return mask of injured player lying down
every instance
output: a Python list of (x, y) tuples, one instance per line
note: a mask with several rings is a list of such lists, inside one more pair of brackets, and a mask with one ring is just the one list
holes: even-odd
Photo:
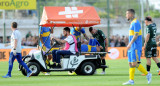
[(81, 47), (81, 51), (84, 52), (100, 52), (101, 48), (102, 50), (103, 48), (96, 39), (92, 38), (89, 40), (88, 46), (87, 44), (82, 44)]

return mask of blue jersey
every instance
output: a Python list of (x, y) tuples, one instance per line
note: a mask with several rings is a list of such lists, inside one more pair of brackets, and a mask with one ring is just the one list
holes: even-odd
[(129, 30), (129, 42), (131, 42), (131, 40), (132, 40), (134, 35), (136, 34), (134, 33), (138, 33), (139, 35), (136, 40), (135, 40), (131, 46), (130, 50), (142, 50), (142, 32), (140, 24), (140, 23), (136, 18), (131, 22)]
[(80, 36), (81, 32), (83, 34), (85, 34), (85, 29), (83, 28), (82, 27), (80, 31), (78, 31), (76, 27), (71, 29), (71, 34), (75, 36), (78, 42), (80, 41)]
[(88, 45), (84, 44), (81, 45), (81, 51), (84, 52), (96, 52), (97, 51), (96, 47), (97, 45), (100, 46), (99, 42), (95, 39), (90, 39), (90, 40)]
[[(47, 49), (51, 48), (50, 39), (50, 35), (51, 29), (48, 27), (40, 27), (40, 35), (42, 35), (42, 39), (45, 44), (44, 44), (46, 48), (49, 48)], [(40, 45), (42, 48), (41, 44)], [(46, 41), (46, 42), (45, 43), (45, 41)]]

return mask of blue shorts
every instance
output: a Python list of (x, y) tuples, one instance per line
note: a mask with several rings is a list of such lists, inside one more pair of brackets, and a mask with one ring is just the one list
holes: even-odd
[(96, 47), (92, 47), (91, 50), (91, 52), (97, 52), (97, 51)]
[(84, 52), (88, 52), (88, 46), (86, 44), (82, 44), (81, 47), (81, 51)]
[[(87, 44), (82, 44), (81, 47), (81, 51), (84, 52), (89, 52), (88, 49), (89, 51), (88, 46)], [(97, 52), (97, 51), (96, 47), (92, 47), (90, 52)]]
[(128, 51), (128, 62), (140, 62), (141, 54), (142, 50), (130, 50), (132, 51)]

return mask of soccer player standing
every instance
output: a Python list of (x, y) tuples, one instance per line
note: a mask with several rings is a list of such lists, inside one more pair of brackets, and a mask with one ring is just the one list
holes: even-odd
[[(51, 34), (53, 34), (53, 27), (49, 28), (50, 27), (40, 27), (40, 45), (45, 53), (49, 51), (51, 47), (50, 33)], [(50, 65), (50, 60), (52, 59), (52, 55), (48, 55), (48, 59), (46, 61), (47, 64)], [(50, 73), (49, 72), (45, 72), (45, 75), (50, 75)], [(50, 52), (51, 52), (51, 51), (50, 50)]]
[(147, 65), (146, 65), (148, 73), (149, 71), (150, 73), (151, 61), (151, 56), (152, 58), (155, 62), (157, 65), (159, 69), (159, 71), (158, 75), (160, 75), (160, 63), (158, 59), (156, 58), (157, 56), (157, 52), (156, 54), (157, 49), (156, 38), (156, 30), (157, 32), (156, 24), (152, 22), (152, 18), (150, 17), (146, 17), (145, 19), (145, 23), (147, 26), (147, 34), (145, 39), (144, 48), (145, 52), (145, 56), (147, 60)]
[(15, 59), (16, 58), (19, 64), (21, 64), (27, 71), (27, 77), (30, 77), (32, 74), (32, 72), (28, 67), (22, 60), (21, 51), (21, 34), (19, 30), (17, 28), (17, 23), (15, 22), (13, 22), (11, 26), (11, 30), (13, 31), (11, 37), (11, 48), (12, 46), (10, 55), (9, 60), (9, 64), (8, 73), (4, 76), (1, 77), (6, 78), (10, 78), (11, 76), (11, 72), (13, 67), (13, 63)]
[(129, 44), (127, 46), (128, 60), (130, 68), (129, 69), (129, 78), (130, 80), (122, 84), (125, 85), (133, 85), (134, 83), (134, 78), (135, 68), (136, 68), (141, 72), (146, 75), (147, 81), (148, 79), (148, 84), (152, 83), (151, 82), (151, 80), (152, 74), (147, 72), (144, 67), (140, 64), (140, 62), (141, 64), (140, 59), (142, 48), (142, 35), (140, 23), (135, 17), (135, 13), (134, 9), (128, 9), (126, 12), (126, 17), (129, 22), (129, 20), (131, 21), (129, 31)]
[[(99, 51), (101, 52), (108, 52), (108, 41), (104, 33), (100, 30), (95, 29), (92, 27), (90, 27), (89, 30), (92, 35), (100, 44), (103, 48)], [(107, 54), (100, 54), (102, 62), (102, 65), (106, 65), (105, 56)], [(107, 74), (105, 72), (105, 68), (102, 68), (102, 73), (100, 74)]]

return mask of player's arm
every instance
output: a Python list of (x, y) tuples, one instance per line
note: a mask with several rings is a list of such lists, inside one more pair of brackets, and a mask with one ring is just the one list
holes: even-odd
[(44, 44), (41, 33), (40, 35), (40, 40), (42, 44)]
[(105, 51), (108, 52), (108, 39), (106, 37), (105, 42), (106, 47), (105, 45)]
[(99, 32), (102, 36), (104, 40), (105, 44), (105, 51), (108, 52), (108, 40), (105, 35), (100, 29)]
[(6, 47), (12, 44), (10, 43), (6, 43), (5, 46)]
[[(83, 29), (82, 27), (81, 32), (87, 41), (89, 41), (89, 37), (86, 35), (84, 27)], [(80, 26), (79, 28), (81, 28)]]
[(52, 39), (53, 39), (60, 43), (66, 43), (68, 41), (64, 40), (63, 40), (56, 38), (53, 37)]
[(85, 34), (83, 34), (86, 40), (89, 41), (89, 39), (87, 35)]
[(139, 35), (139, 33), (135, 33), (130, 43), (128, 44), (127, 49), (127, 50), (130, 49), (131, 46), (135, 41)]
[(17, 39), (14, 39), (14, 49), (16, 49), (17, 45)]
[(144, 46), (145, 49), (147, 42), (148, 42), (150, 37), (150, 33), (149, 32), (146, 36)]
[(53, 34), (54, 30), (53, 29), (55, 28), (51, 27), (51, 34)]
[(40, 30), (40, 34), (39, 36), (40, 38), (40, 42), (42, 43), (42, 47), (44, 43), (42, 38), (43, 30), (41, 26)]
[(147, 28), (147, 34), (145, 40), (144, 46), (144, 50), (145, 50), (147, 42), (149, 41), (150, 35), (150, 28)]

